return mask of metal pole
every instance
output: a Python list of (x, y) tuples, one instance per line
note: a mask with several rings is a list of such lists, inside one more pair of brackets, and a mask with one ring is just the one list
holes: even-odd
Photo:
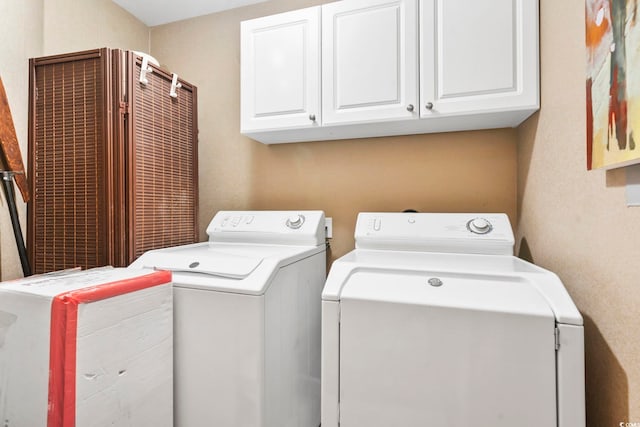
[(25, 246), (22, 232), (19, 221), (15, 198), (15, 194), (13, 186), (13, 178), (16, 172), (10, 171), (1, 171), (3, 184), (12, 224), (17, 247), (24, 276), (26, 277), (32, 274)]

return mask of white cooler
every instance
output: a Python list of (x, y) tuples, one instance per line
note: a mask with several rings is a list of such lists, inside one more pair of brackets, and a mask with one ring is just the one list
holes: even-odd
[(85, 271), (73, 270), (36, 276), (0, 284), (0, 426), (5, 427), (33, 427), (172, 426), (172, 293), (170, 273), (108, 268), (100, 268)]

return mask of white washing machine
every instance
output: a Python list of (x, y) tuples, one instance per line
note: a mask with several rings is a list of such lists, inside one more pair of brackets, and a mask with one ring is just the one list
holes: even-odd
[(172, 270), (174, 289), (174, 392), (175, 426), (180, 427), (316, 427), (320, 424), (320, 324), (321, 292), (326, 276), (325, 214), (320, 211), (298, 211), (294, 212), (256, 211), (233, 212), (220, 211), (207, 227), (209, 242), (146, 252), (130, 268)]
[(360, 213), (355, 232), (356, 249), (333, 263), (322, 296), (322, 427), (428, 427), (585, 427), (583, 319), (560, 281), (555, 274), (513, 256), (514, 237), (507, 217), (502, 214), (452, 214)]

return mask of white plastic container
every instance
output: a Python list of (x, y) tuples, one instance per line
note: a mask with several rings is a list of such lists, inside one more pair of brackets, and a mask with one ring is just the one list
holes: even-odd
[(100, 268), (85, 271), (73, 270), (40, 275), (0, 284), (0, 426), (5, 427), (33, 427), (172, 426), (173, 413), (172, 404), (172, 299), (171, 276), (169, 272), (148, 272), (126, 269)]

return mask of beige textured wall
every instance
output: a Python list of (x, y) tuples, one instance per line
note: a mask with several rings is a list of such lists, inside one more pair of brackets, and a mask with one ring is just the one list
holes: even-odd
[(151, 52), (161, 63), (197, 86), (199, 99), (200, 225), (202, 232), (216, 211), (228, 209), (321, 209), (334, 219), (333, 258), (353, 249), (353, 232), (357, 213), (361, 211), (397, 211), (410, 208), (426, 211), (505, 211), (515, 221), (516, 203), (516, 131), (509, 129), (503, 130), (325, 142), (319, 142), (265, 146), (239, 134), (239, 59), (240, 21), (322, 3), (318, 0), (273, 0), (266, 3), (153, 28), (151, 32)]
[[(146, 51), (149, 47), (149, 29), (110, 0), (93, 0), (89, 1), (69, 0), (22, 0), (20, 1), (0, 1), (0, 74), (3, 78), (11, 106), (17, 132), (25, 163), (27, 158), (28, 102), (28, 59), (31, 57), (104, 47), (132, 49)], [(0, 275), (3, 280), (11, 279), (22, 275), (21, 269), (5, 201), (2, 194), (0, 210)], [(26, 207), (18, 194), (18, 207), (20, 214), (22, 227), (26, 228)]]
[(44, 32), (43, 55), (49, 55), (104, 47), (117, 48), (145, 51), (149, 50), (149, 31), (148, 27), (110, 0), (44, 0)]
[[(24, 0), (22, 1), (0, 1), (0, 72), (10, 105), (18, 139), (21, 145), (23, 155), (26, 159), (27, 146), (28, 96), (28, 58), (39, 55), (42, 51), (42, 44), (43, 0)], [(21, 275), (21, 268), (6, 202), (4, 191), (0, 189), (0, 274), (2, 278), (11, 278)], [(22, 201), (20, 194), (16, 188), (18, 207), (22, 228), (26, 231), (26, 205)]]
[(640, 263), (640, 208), (626, 208), (624, 189), (625, 179), (624, 170), (586, 172), (585, 63), (584, 0), (541, 0), (541, 70), (542, 104), (540, 112), (520, 128), (518, 149), (519, 211), (518, 237), (522, 240), (521, 254), (559, 274), (585, 318), (587, 381), (587, 407), (588, 425), (592, 427), (617, 427), (622, 422), (640, 422)]

